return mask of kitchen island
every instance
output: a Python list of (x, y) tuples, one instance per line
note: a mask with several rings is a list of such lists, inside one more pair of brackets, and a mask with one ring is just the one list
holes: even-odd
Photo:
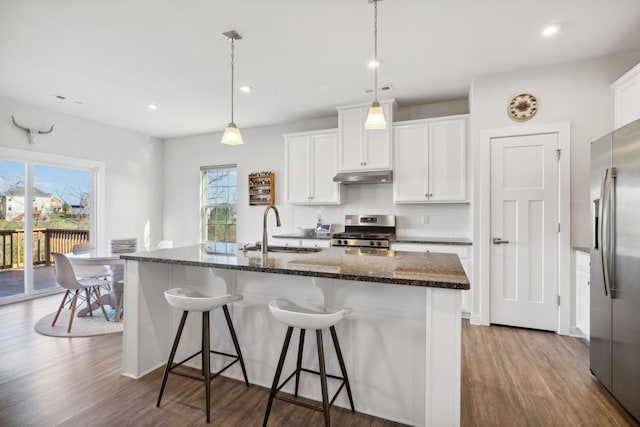
[[(244, 300), (235, 302), (230, 308), (251, 383), (270, 387), (286, 328), (271, 317), (267, 305), (274, 297), (286, 297), (300, 304), (321, 308), (352, 307), (353, 313), (336, 326), (350, 379), (357, 411), (412, 425), (459, 425), (460, 415), (461, 318), (460, 311), (460, 290), (469, 289), (469, 283), (456, 254), (417, 253), (341, 248), (329, 248), (310, 253), (240, 252), (236, 255), (208, 254), (203, 245), (123, 255), (126, 262), (125, 277), (125, 304), (127, 308), (123, 340), (123, 376), (139, 378), (165, 364), (181, 313), (169, 308), (162, 293), (171, 287), (186, 286), (242, 295)], [(200, 316), (190, 315), (177, 358), (193, 353), (200, 346)], [(212, 312), (212, 348), (232, 353), (232, 344), (225, 329), (221, 310)], [(300, 395), (321, 400), (317, 376), (301, 376)], [(312, 369), (317, 368), (317, 357), (312, 345), (306, 345), (303, 362)], [(328, 350), (327, 370), (332, 373), (340, 371), (332, 350)], [(224, 373), (231, 378), (241, 379), (240, 367), (234, 366)], [(294, 370), (295, 357), (289, 354), (284, 373)], [(334, 404), (348, 408), (346, 396), (342, 392)], [(212, 371), (221, 366), (223, 361), (213, 357)], [(329, 393), (337, 386), (329, 381)]]

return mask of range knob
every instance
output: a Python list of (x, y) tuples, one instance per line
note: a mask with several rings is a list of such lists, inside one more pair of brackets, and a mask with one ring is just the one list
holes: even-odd
[(375, 244), (375, 242), (374, 241), (370, 241), (370, 246), (374, 246)]
[(379, 240), (376, 244), (377, 246), (381, 246), (382, 244)]

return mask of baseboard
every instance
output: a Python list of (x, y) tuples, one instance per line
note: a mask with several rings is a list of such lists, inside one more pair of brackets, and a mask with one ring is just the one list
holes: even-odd
[(478, 316), (471, 315), (469, 319), (471, 324), (474, 325), (484, 325), (481, 320), (481, 318), (482, 317)]

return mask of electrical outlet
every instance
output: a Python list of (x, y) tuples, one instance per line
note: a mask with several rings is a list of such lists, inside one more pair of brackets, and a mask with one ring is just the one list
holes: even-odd
[(429, 223), (429, 216), (427, 215), (422, 215), (421, 220), (422, 224), (424, 225), (428, 225)]

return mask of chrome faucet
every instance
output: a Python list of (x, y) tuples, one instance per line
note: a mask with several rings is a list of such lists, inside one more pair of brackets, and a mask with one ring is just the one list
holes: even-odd
[(267, 224), (267, 218), (269, 210), (271, 209), (275, 212), (276, 218), (276, 223), (279, 228), (281, 223), (278, 210), (274, 205), (270, 205), (266, 207), (264, 212), (263, 225), (263, 233), (261, 250), (265, 255), (268, 251), (268, 247)]

